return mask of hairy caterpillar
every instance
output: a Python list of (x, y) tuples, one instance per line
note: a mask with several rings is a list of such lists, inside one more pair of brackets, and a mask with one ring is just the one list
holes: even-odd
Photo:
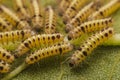
[(4, 61), (2, 60), (0, 60), (0, 73), (7, 73), (9, 71), (10, 67), (10, 65)]
[(20, 17), (24, 17), (22, 18), (27, 20), (30, 19), (30, 15), (28, 9), (28, 8), (25, 4), (25, 0), (12, 0), (16, 3), (15, 4), (14, 6), (16, 11), (19, 16)]
[(67, 53), (67, 52), (72, 50), (72, 45), (69, 44), (71, 43), (64, 42), (63, 43), (59, 43), (46, 48), (41, 49), (35, 52), (26, 58), (26, 63), (28, 64), (32, 64), (39, 61), (40, 60), (44, 58), (56, 55), (61, 54)]
[(72, 0), (61, 0), (59, 7), (59, 12), (61, 16), (65, 11), (66, 11), (70, 4), (71, 4)]
[(100, 1), (95, 2), (97, 1), (92, 2), (90, 3), (77, 13), (77, 14), (66, 26), (66, 30), (67, 32), (73, 29), (73, 27), (76, 27), (81, 25), (81, 23), (82, 23), (87, 20), (87, 19), (91, 13), (92, 13), (98, 9), (98, 4)]
[(20, 41), (27, 39), (29, 37), (33, 36), (34, 34), (35, 33), (29, 30), (17, 30), (15, 31), (1, 32), (0, 35), (0, 44), (3, 44), (11, 42)]
[(31, 10), (32, 16), (31, 20), (32, 18), (33, 29), (34, 29), (39, 32), (40, 30), (43, 26), (43, 18), (42, 11), (39, 4), (39, 0), (30, 0), (31, 2)]
[(83, 61), (84, 61), (87, 56), (91, 54), (91, 53), (94, 49), (95, 48), (99, 45), (105, 41), (113, 35), (113, 28), (106, 28), (102, 30), (97, 33), (92, 35), (92, 36), (87, 39), (87, 41), (86, 41), (81, 45), (79, 49), (75, 51), (73, 55), (70, 57), (69, 64), (70, 67), (75, 67), (76, 66)]
[(89, 18), (90, 20), (95, 19), (99, 19), (104, 18), (109, 16), (120, 8), (120, 0), (111, 0), (109, 3), (102, 7), (97, 11), (90, 16)]
[(18, 14), (16, 14), (8, 8), (3, 5), (0, 5), (1, 15), (5, 18), (14, 26), (18, 29), (30, 29), (30, 25), (27, 23), (28, 22), (23, 19), (18, 19), (20, 18), (16, 15)]
[(74, 18), (78, 11), (88, 2), (90, 1), (88, 0), (73, 0), (70, 5), (68, 9), (66, 11), (63, 17), (64, 21), (64, 23), (68, 22), (70, 19)]
[(8, 31), (12, 30), (12, 26), (13, 27), (9, 21), (4, 18), (0, 16), (0, 31), (5, 32), (3, 31)]
[(102, 19), (90, 21), (84, 23), (79, 26), (78, 26), (72, 30), (68, 33), (68, 38), (69, 40), (77, 38), (81, 36), (82, 34), (91, 32), (100, 30), (106, 27), (109, 27), (113, 25), (113, 21), (112, 18), (104, 18), (106, 19)]
[(51, 34), (55, 33), (56, 29), (56, 25), (57, 21), (56, 23), (57, 19), (56, 21), (56, 15), (52, 8), (50, 7), (52, 6), (48, 6), (46, 10), (46, 14), (45, 25), (45, 33), (50, 34)]
[(11, 53), (10, 55), (10, 52), (9, 52), (4, 49), (0, 47), (0, 59), (5, 61), (9, 63), (12, 63), (14, 61), (14, 57)]
[(53, 44), (58, 42), (63, 41), (64, 37), (64, 36), (58, 33), (56, 34), (47, 34), (37, 35), (30, 38), (29, 38), (22, 43), (17, 49), (16, 52), (15, 57), (18, 57), (24, 54), (29, 51), (29, 50), (34, 48), (39, 47), (42, 45), (44, 45)]

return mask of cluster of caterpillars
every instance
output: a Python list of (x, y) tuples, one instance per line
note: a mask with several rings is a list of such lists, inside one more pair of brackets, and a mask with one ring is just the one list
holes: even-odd
[[(87, 56), (99, 45), (110, 38), (113, 35), (114, 31), (112, 27), (113, 25), (113, 21), (111, 17), (109, 16), (112, 14), (119, 9), (120, 9), (120, 0), (112, 0), (105, 5), (102, 6), (102, 1), (100, 0), (95, 0), (90, 2), (90, 0), (61, 0), (59, 5), (59, 9), (58, 11), (60, 15), (62, 18), (63, 22), (66, 26), (65, 27), (65, 31), (67, 34), (67, 40), (66, 37), (61, 33), (57, 33), (56, 29), (57, 23), (57, 18), (58, 16), (54, 9), (50, 6), (44, 9), (43, 7), (43, 10), (39, 0), (12, 0), (15, 2), (14, 7), (15, 11), (13, 11), (9, 8), (2, 4), (0, 6), (0, 58), (0, 73), (5, 73), (9, 71), (10, 67), (10, 63), (12, 63), (18, 58), (27, 53), (31, 53), (32, 54), (28, 54), (25, 60), (25, 64), (29, 65), (39, 61), (44, 58), (45, 58), (56, 55), (62, 55), (69, 52), (73, 50), (73, 44), (70, 43), (70, 41), (79, 38), (81, 35), (94, 32), (94, 34), (89, 37), (78, 49), (73, 52), (74, 53), (69, 59), (69, 65), (70, 67), (74, 67), (76, 66), (83, 61), (84, 61)], [(14, 43), (18, 41), (20, 41), (20, 43), (16, 49), (12, 53), (1, 47), (1, 45), (5, 45), (10, 43)]]
[(80, 44), (80, 48), (73, 53), (73, 54), (69, 59), (69, 65), (70, 67), (74, 67), (78, 65), (80, 63), (85, 60), (85, 59), (94, 49), (95, 48), (99, 45), (105, 41), (113, 35), (113, 27), (112, 29), (113, 23), (113, 19), (110, 17), (111, 15), (112, 14), (119, 9), (120, 9), (120, 0), (112, 0), (108, 2), (108, 3), (104, 5), (102, 4), (102, 0), (95, 0), (91, 2), (89, 1), (91, 0), (62, 0), (60, 6), (59, 10), (60, 14), (63, 13), (62, 18), (63, 16), (63, 22), (65, 23), (66, 27), (65, 29), (68, 34), (67, 36), (68, 40), (72, 40), (76, 39), (80, 37), (84, 34), (87, 33), (93, 32), (96, 34), (94, 34), (90, 37), (81, 45)]

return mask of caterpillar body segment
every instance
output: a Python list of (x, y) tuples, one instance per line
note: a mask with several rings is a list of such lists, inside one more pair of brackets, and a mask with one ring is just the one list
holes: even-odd
[(15, 31), (1, 32), (0, 35), (0, 44), (6, 44), (10, 42), (21, 41), (22, 41), (34, 35), (35, 33), (29, 30), (17, 30)]
[(64, 23), (66, 23), (70, 21), (70, 19), (71, 19), (75, 17), (75, 16), (78, 12), (85, 4), (89, 2), (89, 0), (73, 0), (70, 5), (68, 9), (67, 7), (67, 10), (65, 12), (64, 17), (63, 15)]
[(106, 28), (102, 30), (97, 33), (94, 34), (90, 37), (81, 45), (79, 49), (75, 51), (73, 55), (71, 57), (69, 61), (69, 66), (71, 67), (75, 67), (76, 66), (83, 61), (84, 61), (87, 56), (91, 54), (91, 53), (94, 49), (95, 48), (102, 43), (108, 39), (113, 35), (113, 28)]
[(79, 37), (83, 34), (85, 33), (94, 32), (100, 30), (104, 28), (113, 26), (113, 22), (112, 18), (107, 18), (103, 19), (95, 20), (89, 21), (84, 23), (79, 26), (78, 26), (72, 30), (68, 33), (68, 38), (69, 40), (78, 38)]
[(13, 0), (15, 3), (14, 8), (15, 6), (16, 11), (20, 18), (21, 16), (22, 18), (27, 20), (30, 19), (30, 15), (28, 9), (28, 8), (24, 2), (26, 1), (23, 0)]
[(92, 14), (89, 18), (89, 20), (98, 19), (100, 19), (108, 17), (112, 14), (119, 9), (120, 9), (120, 0), (112, 0), (104, 6), (99, 9), (99, 10)]
[(48, 34), (52, 34), (56, 32), (56, 30), (57, 18), (56, 19), (57, 16), (53, 10), (51, 6), (48, 6), (46, 10), (46, 14), (45, 25), (45, 33)]
[(12, 30), (12, 26), (13, 27), (9, 21), (4, 18), (0, 16), (0, 31), (3, 32)]
[(31, 11), (32, 15), (31, 13), (32, 17), (31, 19), (32, 21), (33, 29), (37, 31), (41, 31), (40, 30), (43, 26), (43, 17), (42, 10), (39, 4), (39, 0), (30, 0), (31, 4), (31, 8), (32, 10)]
[(81, 23), (85, 22), (88, 18), (89, 16), (90, 15), (95, 11), (97, 10), (99, 6), (97, 5), (99, 1), (97, 2), (95, 1), (90, 3), (77, 13), (77, 14), (66, 26), (66, 30), (67, 32), (73, 29), (73, 28), (81, 25)]
[(54, 34), (45, 34), (33, 36), (34, 37), (29, 38), (22, 43), (17, 49), (16, 52), (15, 57), (17, 57), (21, 56), (30, 50), (34, 48), (40, 47), (42, 45), (49, 45), (60, 42), (64, 40), (64, 36), (61, 34), (58, 33)]
[(66, 11), (70, 4), (71, 4), (72, 0), (61, 0), (59, 7), (59, 11), (60, 15), (63, 15), (65, 11)]
[(0, 60), (0, 73), (5, 73), (9, 72), (10, 68), (10, 65), (9, 64), (2, 60)]
[(39, 61), (40, 60), (44, 58), (45, 58), (56, 55), (62, 54), (62, 55), (68, 52), (69, 51), (71, 51), (73, 47), (72, 46), (70, 43), (64, 42), (63, 43), (59, 43), (51, 46), (49, 47), (44, 48), (34, 52), (34, 53), (27, 57), (25, 62), (28, 64), (32, 64)]
[(11, 53), (4, 49), (0, 47), (0, 60), (3, 60), (9, 63), (12, 63), (14, 61), (14, 57)]
[(18, 14), (16, 14), (8, 8), (3, 5), (0, 5), (0, 9), (2, 13), (0, 14), (9, 21), (12, 25), (18, 29), (30, 29), (30, 25), (27, 23), (28, 22), (24, 20), (19, 18), (17, 15)]

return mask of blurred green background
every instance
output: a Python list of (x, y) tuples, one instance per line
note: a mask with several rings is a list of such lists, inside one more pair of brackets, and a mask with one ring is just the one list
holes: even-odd
[[(92, 55), (88, 57), (86, 61), (81, 65), (80, 65), (74, 69), (70, 69), (67, 64), (64, 64), (61, 69), (61, 67), (60, 62), (64, 61), (72, 52), (71, 51), (68, 55), (62, 56), (56, 56), (49, 58), (43, 60), (38, 63), (35, 64), (30, 66), (25, 70), (20, 73), (19, 75), (12, 79), (13, 80), (58, 80), (61, 76), (61, 80), (120, 80), (120, 47), (113, 47), (115, 46), (108, 47), (100, 46), (92, 52)], [(119, 33), (120, 31), (120, 10), (113, 15), (112, 16), (114, 20), (114, 25), (115, 33)], [(56, 2), (55, 1), (57, 0), (41, 0), (41, 4), (45, 5), (43, 6), (51, 5), (55, 8), (57, 8)], [(12, 4), (15, 4), (10, 1), (12, 0), (3, 0), (3, 3), (12, 8)], [(22, 60), (20, 60), (16, 62), (18, 63), (13, 64), (16, 66), (14, 67), (15, 69), (18, 65), (22, 63)], [(65, 26), (61, 24), (59, 28), (57, 28), (61, 30), (62, 33), (62, 31), (61, 26)], [(3, 76), (5, 76), (0, 74), (1, 78)], [(113, 76), (112, 77), (112, 78), (109, 77)]]

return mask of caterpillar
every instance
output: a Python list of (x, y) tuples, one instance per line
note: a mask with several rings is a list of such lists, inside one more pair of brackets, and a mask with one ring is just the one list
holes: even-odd
[(61, 0), (59, 7), (59, 14), (61, 15), (66, 11), (70, 4), (71, 4), (72, 0)]
[(56, 32), (56, 26), (57, 20), (56, 19), (56, 15), (52, 8), (50, 7), (52, 6), (48, 6), (46, 10), (46, 14), (45, 25), (45, 33), (50, 34), (52, 34)]
[(77, 38), (81, 36), (82, 34), (91, 32), (100, 30), (106, 27), (109, 27), (113, 25), (113, 22), (112, 18), (107, 18), (103, 19), (95, 20), (89, 21), (84, 23), (79, 26), (78, 26), (72, 30), (68, 33), (68, 38), (69, 40)]
[(23, 0), (14, 0), (15, 4), (14, 5), (16, 11), (19, 16), (20, 17), (24, 17), (22, 18), (27, 20), (30, 19), (30, 15), (28, 9), (29, 8), (25, 5), (25, 1)]
[(18, 30), (14, 31), (2, 32), (0, 34), (0, 44), (3, 44), (11, 42), (20, 41), (24, 40), (34, 35), (35, 33), (33, 31), (27, 30)]
[(43, 18), (42, 11), (39, 4), (39, 0), (31, 0), (31, 10), (32, 16), (31, 20), (32, 18), (33, 29), (39, 32), (40, 30), (43, 26)]
[(73, 0), (70, 5), (67, 9), (63, 17), (64, 21), (64, 23), (70, 22), (69, 21), (70, 19), (74, 18), (78, 11), (88, 2), (90, 1), (88, 0)]
[(98, 3), (101, 1), (95, 1), (90, 3), (81, 10), (80, 10), (76, 16), (66, 25), (66, 30), (67, 32), (73, 29), (73, 27), (80, 26), (81, 24), (82, 23), (87, 20), (87, 19), (91, 13), (92, 13), (98, 9)]
[(30, 50), (31, 49), (39, 47), (43, 45), (48, 45), (60, 42), (61, 41), (63, 41), (64, 37), (62, 34), (57, 33), (55, 34), (45, 34), (37, 35), (27, 39), (19, 46), (18, 47), (16, 51), (14, 52), (16, 53), (15, 56), (16, 58), (24, 54)]
[(0, 47), (0, 59), (5, 61), (9, 63), (12, 63), (14, 61), (14, 57), (11, 53), (10, 55), (10, 52), (9, 52), (4, 49)]
[(91, 53), (94, 49), (95, 48), (102, 43), (108, 39), (113, 35), (113, 28), (106, 28), (102, 30), (97, 33), (94, 34), (90, 37), (81, 45), (79, 49), (75, 51), (73, 55), (70, 57), (69, 64), (70, 67), (75, 67), (76, 66), (83, 61), (84, 61), (87, 56), (91, 54)]
[(13, 27), (9, 21), (4, 18), (0, 16), (0, 31), (3, 32), (12, 30), (12, 26)]
[(34, 52), (34, 53), (28, 56), (25, 61), (27, 64), (32, 64), (39, 61), (40, 60), (44, 58), (45, 58), (56, 55), (61, 54), (62, 55), (68, 52), (69, 51), (71, 51), (73, 47), (72, 46), (71, 44), (66, 42), (61, 42), (63, 43), (59, 43), (46, 48), (44, 48)]
[(89, 20), (98, 19), (105, 18), (109, 16), (120, 8), (120, 0), (111, 0), (109, 3), (102, 7), (97, 11), (90, 16), (89, 19)]
[(3, 5), (0, 5), (1, 15), (5, 18), (14, 26), (18, 29), (30, 29), (30, 25), (27, 23), (28, 22), (23, 19), (18, 19), (20, 18), (16, 15), (18, 14), (16, 14), (8, 8)]
[(10, 67), (10, 65), (4, 61), (2, 60), (0, 60), (0, 73), (7, 73), (9, 71)]

